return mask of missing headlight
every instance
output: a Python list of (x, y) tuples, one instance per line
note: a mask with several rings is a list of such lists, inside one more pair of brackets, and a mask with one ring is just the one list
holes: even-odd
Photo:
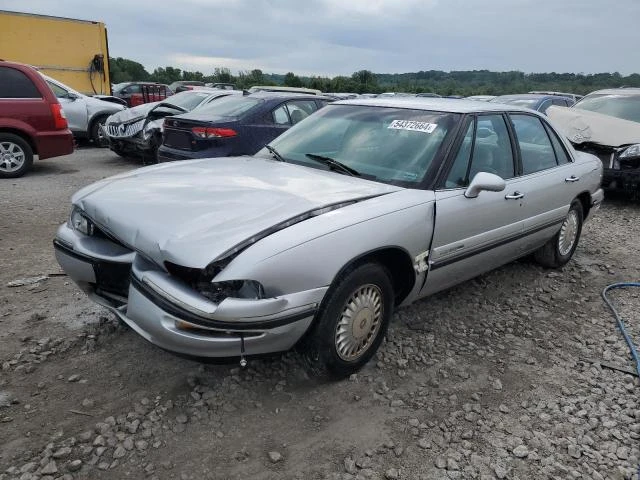
[(263, 287), (259, 282), (251, 280), (236, 280), (211, 283), (198, 283), (196, 289), (199, 293), (215, 303), (219, 303), (228, 298), (253, 299), (257, 299), (264, 298), (264, 291)]
[(170, 274), (180, 279), (196, 291), (208, 299), (216, 303), (220, 303), (226, 298), (259, 299), (264, 297), (264, 288), (259, 282), (252, 280), (239, 280), (216, 282), (211, 281), (225, 266), (230, 261), (215, 262), (209, 265), (206, 269), (202, 269), (183, 267), (169, 262), (165, 262), (165, 266)]

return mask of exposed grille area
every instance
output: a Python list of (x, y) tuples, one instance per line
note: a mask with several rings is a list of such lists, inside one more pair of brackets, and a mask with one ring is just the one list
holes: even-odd
[(144, 125), (145, 119), (142, 119), (132, 123), (114, 124), (105, 124), (107, 134), (111, 137), (119, 138), (126, 137), (130, 137), (135, 135), (141, 131)]

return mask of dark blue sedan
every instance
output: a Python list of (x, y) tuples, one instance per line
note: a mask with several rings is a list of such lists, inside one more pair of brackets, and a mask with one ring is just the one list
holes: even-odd
[(246, 155), (253, 155), (289, 128), (328, 103), (331, 99), (315, 95), (307, 95), (284, 93), (260, 92), (240, 97), (236, 96), (221, 99), (196, 111), (166, 118), (164, 124), (163, 144), (158, 151), (158, 162), (164, 162), (189, 159)]
[(576, 102), (573, 98), (559, 95), (537, 94), (514, 94), (510, 95), (504, 95), (498, 96), (489, 101), (491, 102), (528, 108), (546, 114), (547, 109), (552, 105), (556, 105), (566, 107), (570, 107)]

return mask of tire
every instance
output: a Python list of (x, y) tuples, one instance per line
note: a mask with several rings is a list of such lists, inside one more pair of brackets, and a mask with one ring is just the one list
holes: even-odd
[(0, 133), (0, 178), (15, 178), (20, 177), (26, 173), (31, 167), (33, 162), (33, 151), (30, 145), (21, 137), (17, 135), (9, 133)]
[(92, 121), (89, 136), (95, 147), (107, 147), (107, 140), (101, 132), (100, 125), (103, 125), (107, 118), (107, 116), (100, 116)]
[(376, 352), (384, 337), (393, 312), (394, 300), (393, 286), (388, 273), (381, 265), (374, 263), (366, 263), (355, 267), (346, 272), (337, 279), (329, 290), (322, 304), (311, 329), (305, 336), (298, 346), (310, 373), (315, 376), (327, 374), (335, 378), (343, 378), (356, 372), (371, 359)]
[(574, 200), (571, 205), (566, 217), (562, 224), (560, 231), (542, 247), (534, 253), (534, 257), (537, 262), (544, 267), (549, 268), (560, 268), (566, 264), (572, 257), (578, 245), (581, 233), (583, 222), (583, 209), (580, 200)]

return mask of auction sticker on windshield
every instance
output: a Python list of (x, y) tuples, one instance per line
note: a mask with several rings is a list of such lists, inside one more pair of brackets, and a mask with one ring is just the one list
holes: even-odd
[(437, 124), (430, 123), (426, 122), (413, 121), (405, 120), (393, 120), (387, 128), (390, 129), (404, 130), (413, 131), (417, 131), (427, 133), (433, 133), (437, 127)]

